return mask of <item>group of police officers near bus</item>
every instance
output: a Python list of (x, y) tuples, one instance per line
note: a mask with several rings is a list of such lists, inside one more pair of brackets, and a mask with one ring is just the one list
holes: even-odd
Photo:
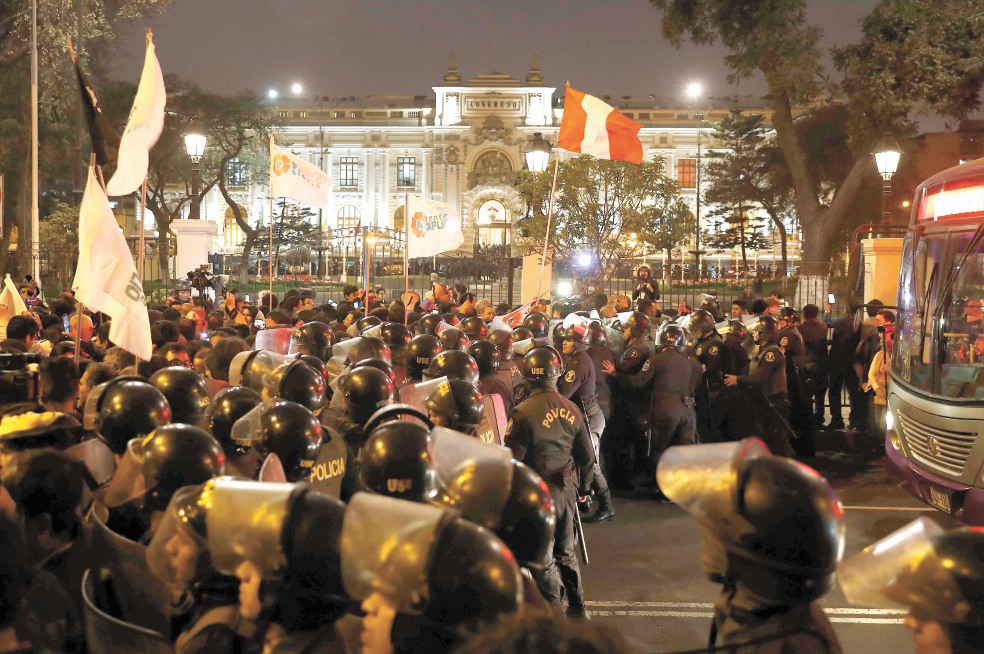
[[(844, 549), (844, 515), (833, 489), (817, 472), (790, 457), (808, 450), (790, 396), (803, 346), (795, 310), (758, 318), (748, 327), (741, 321), (717, 321), (710, 305), (677, 322), (633, 310), (603, 320), (574, 301), (556, 301), (551, 316), (532, 312), (517, 327), (469, 316), (452, 326), (438, 313), (426, 313), (410, 326), (369, 317), (348, 326), (314, 320), (297, 327), (273, 327), (257, 334), (255, 347), (234, 356), (227, 387), (212, 396), (201, 374), (184, 367), (165, 368), (150, 377), (120, 376), (91, 390), (80, 422), (60, 413), (9, 410), (0, 422), (2, 508), (19, 519), (26, 544), (47, 544), (52, 554), (32, 568), (33, 581), (48, 578), (78, 617), (73, 629), (47, 630), (43, 609), (22, 610), (36, 583), (18, 579), (17, 551), (6, 557), (0, 651), (268, 652), (625, 651), (620, 640), (534, 643), (525, 617), (534, 612), (568, 622), (570, 638), (589, 626), (579, 559), (588, 556), (583, 524), (610, 522), (616, 515), (612, 492), (627, 491), (687, 510), (702, 526), (699, 561), (706, 576), (720, 587), (706, 652), (841, 652), (837, 636), (817, 601), (832, 587)], [(968, 530), (943, 532), (923, 518), (841, 565), (845, 593), (862, 605), (906, 608), (921, 651), (981, 652), (984, 635), (984, 533)], [(2, 649), (4, 630), (16, 628), (20, 649)], [(640, 277), (640, 293), (657, 296), (659, 288)]]

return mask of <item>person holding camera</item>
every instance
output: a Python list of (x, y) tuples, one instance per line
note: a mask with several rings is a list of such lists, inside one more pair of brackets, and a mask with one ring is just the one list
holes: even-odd
[(865, 390), (872, 390), (871, 428), (873, 433), (877, 433), (885, 428), (885, 418), (887, 410), (887, 391), (889, 374), (891, 366), (891, 349), (893, 345), (895, 326), (895, 314), (888, 310), (882, 310), (876, 315), (875, 322), (876, 334), (872, 337), (878, 341), (878, 350), (873, 356), (867, 371)]
[(637, 304), (641, 300), (645, 299), (647, 300), (656, 301), (660, 299), (660, 295), (658, 287), (658, 282), (651, 279), (650, 269), (646, 266), (642, 266), (638, 269), (637, 276), (637, 285), (634, 290), (632, 298), (633, 304)]

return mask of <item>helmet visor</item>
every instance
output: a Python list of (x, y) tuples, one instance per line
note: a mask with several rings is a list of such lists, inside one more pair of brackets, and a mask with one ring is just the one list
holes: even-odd
[(443, 384), (448, 383), (448, 377), (442, 376), (437, 378), (402, 387), (399, 392), (401, 402), (411, 406), (426, 414), (427, 410), (425, 406), (424, 401), (429, 395)]
[(348, 505), (341, 536), (342, 579), (346, 592), (355, 599), (364, 599), (376, 591), (390, 600), (400, 612), (418, 612), (428, 598), (428, 571), (431, 561), (432, 550), (443, 526), (451, 513), (432, 506), (361, 492), (355, 494)]
[(247, 413), (238, 419), (233, 425), (230, 434), (232, 441), (238, 446), (244, 448), (251, 448), (256, 440), (252, 437), (259, 435), (262, 423), (262, 418), (265, 412), (277, 399), (273, 398), (265, 401), (252, 409)]
[[(277, 369), (294, 361), (296, 359), (285, 354), (281, 354), (267, 350), (259, 350), (254, 353), (255, 355), (242, 366), (240, 374), (242, 384), (262, 394), (266, 390), (269, 396), (274, 396), (280, 392), (278, 387), (280, 379), (274, 374)], [(232, 369), (230, 369), (230, 383), (232, 383)]]
[(269, 453), (259, 470), (258, 480), (262, 482), (271, 483), (287, 483), (286, 474), (282, 462), (276, 453)]
[(97, 439), (92, 439), (71, 447), (64, 451), (67, 456), (84, 464), (91, 478), (91, 483), (96, 484), (93, 489), (101, 487), (108, 483), (112, 478), (116, 469), (115, 456), (105, 443)]
[(173, 588), (182, 589), (188, 586), (192, 581), (208, 572), (212, 567), (207, 543), (188, 522), (187, 505), (210, 500), (202, 495), (202, 488), (197, 486), (183, 488), (176, 492), (171, 500), (160, 525), (156, 531), (147, 549), (147, 561), (150, 568), (157, 577)]
[(921, 517), (873, 544), (839, 565), (837, 575), (846, 597), (850, 604), (911, 611), (918, 619), (948, 623), (960, 623), (966, 620), (973, 607), (964, 597), (948, 569), (948, 562), (939, 557), (933, 545), (934, 539), (943, 534), (943, 529), (927, 518)]
[(494, 529), (500, 520), (510, 493), (512, 477), (511, 452), (508, 448), (484, 442), (478, 439), (444, 427), (437, 427), (432, 430), (433, 446), (432, 456), (439, 486), (432, 494), (431, 501), (436, 505), (460, 510), (467, 519), (489, 529)]
[(227, 574), (234, 575), (241, 562), (250, 561), (262, 571), (265, 578), (273, 578), (287, 562), (282, 549), (281, 535), (289, 510), (291, 497), (298, 487), (292, 484), (280, 484), (228, 479), (216, 480), (207, 517), (208, 548), (217, 571)]
[(141, 445), (141, 439), (132, 439), (128, 444), (127, 448), (112, 478), (107, 485), (104, 492), (102, 502), (109, 507), (119, 506), (134, 498), (143, 494), (145, 490), (145, 479), (143, 473), (143, 455)]
[(278, 328), (261, 330), (256, 334), (254, 350), (268, 350), (286, 356), (289, 352), (294, 329), (289, 327)]

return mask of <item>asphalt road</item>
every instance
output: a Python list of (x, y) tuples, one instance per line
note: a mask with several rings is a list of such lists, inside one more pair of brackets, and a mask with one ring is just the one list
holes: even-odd
[[(698, 561), (700, 533), (697, 523), (678, 507), (616, 494), (617, 517), (613, 522), (584, 526), (591, 564), (582, 567), (587, 603), (594, 619), (616, 626), (641, 652), (670, 652), (706, 647), (713, 602), (720, 588), (703, 577)], [(920, 516), (931, 515), (943, 526), (956, 526), (956, 522), (930, 508), (898, 488), (884, 472), (884, 460), (876, 455), (853, 456), (827, 452), (808, 462), (826, 476), (836, 490), (846, 511), (846, 557)], [(844, 653), (874, 651), (902, 654), (913, 650), (910, 632), (902, 625), (903, 613), (850, 606), (837, 586), (822, 601), (840, 639)]]

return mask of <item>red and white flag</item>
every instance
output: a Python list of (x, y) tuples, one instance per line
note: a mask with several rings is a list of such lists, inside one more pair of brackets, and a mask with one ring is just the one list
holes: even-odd
[(149, 151), (157, 141), (163, 129), (166, 94), (162, 72), (151, 37), (148, 35), (144, 66), (141, 77), (125, 130), (120, 140), (120, 145), (117, 168), (107, 185), (107, 193), (111, 196), (122, 196), (133, 192), (140, 187), (147, 175), (149, 160)]
[(270, 178), (270, 191), (272, 197), (287, 197), (322, 209), (328, 202), (330, 183), (329, 175), (313, 164), (276, 145), (271, 135), (270, 144), (271, 161)]
[(493, 331), (497, 326), (495, 321), (500, 320), (510, 329), (520, 326), (530, 311), (533, 305), (539, 298), (532, 299), (520, 307), (509, 313), (497, 318), (493, 319), (492, 327)]
[(106, 196), (95, 177), (94, 167), (90, 165), (87, 183), (80, 208), (79, 223), (79, 252), (77, 269), (72, 287), (79, 301), (92, 310), (103, 312), (111, 317), (109, 337), (112, 342), (143, 360), (149, 360), (152, 353), (152, 344), (149, 319), (141, 280), (137, 273), (131, 253)]
[(409, 217), (407, 228), (407, 258), (431, 257), (441, 253), (457, 249), (464, 241), (461, 218), (450, 205), (442, 202), (432, 201), (412, 194), (408, 196), (406, 210)]
[(609, 105), (595, 97), (576, 90), (568, 86), (566, 90), (563, 116), (557, 143), (558, 147), (571, 151), (590, 155), (599, 159), (620, 160), (641, 164), (643, 156), (641, 143), (638, 134), (643, 125), (630, 119)]

